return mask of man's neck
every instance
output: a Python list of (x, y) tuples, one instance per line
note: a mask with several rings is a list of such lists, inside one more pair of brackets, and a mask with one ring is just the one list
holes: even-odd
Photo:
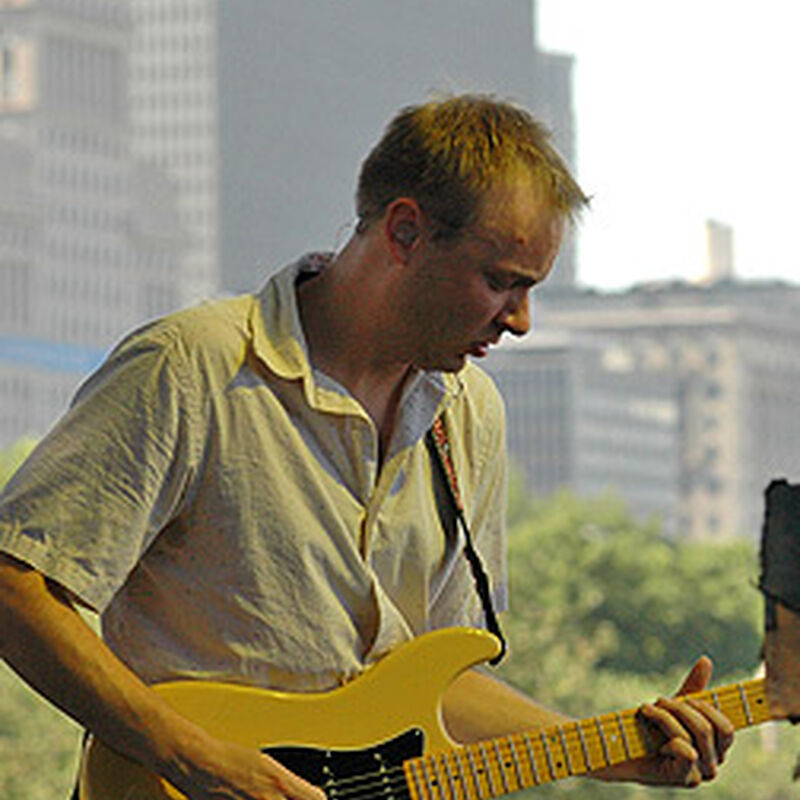
[(317, 368), (346, 388), (362, 405), (378, 429), (382, 453), (388, 447), (406, 379), (411, 371), (411, 365), (402, 361), (393, 350), (391, 325), (384, 296), (386, 288), (378, 271), (356, 270), (352, 260), (365, 254), (358, 252), (358, 244), (350, 244), (335, 261), (319, 275), (304, 282), (297, 289), (298, 306), (311, 362)]

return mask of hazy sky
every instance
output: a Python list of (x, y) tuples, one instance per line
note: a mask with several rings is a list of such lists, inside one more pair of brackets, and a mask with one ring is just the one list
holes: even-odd
[(705, 270), (704, 222), (709, 217), (734, 227), (736, 273), (744, 277), (780, 277), (800, 283), (800, 86), (800, 0), (550, 0), (539, 0), (539, 41), (545, 48), (576, 55), (574, 74), (579, 176), (586, 191), (594, 196), (593, 209), (582, 223), (579, 275), (581, 283), (617, 288), (638, 281), (674, 277), (699, 278)]

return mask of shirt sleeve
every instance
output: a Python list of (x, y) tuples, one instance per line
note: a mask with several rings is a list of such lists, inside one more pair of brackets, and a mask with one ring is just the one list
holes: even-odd
[(192, 471), (192, 431), (195, 410), (180, 341), (170, 330), (161, 328), (133, 335), (119, 346), (100, 369), (79, 390), (69, 410), (40, 443), (0, 495), (0, 549), (24, 561), (67, 588), (91, 608), (102, 612), (156, 535), (176, 513), (190, 486)]

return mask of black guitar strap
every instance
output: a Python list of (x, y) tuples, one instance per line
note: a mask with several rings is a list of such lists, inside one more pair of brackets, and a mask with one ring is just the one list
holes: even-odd
[(455, 517), (461, 525), (465, 539), (464, 554), (469, 564), (477, 592), (481, 601), (488, 630), (497, 637), (501, 645), (501, 652), (488, 663), (498, 665), (507, 652), (507, 643), (499, 624), (492, 601), (489, 579), (481, 559), (473, 544), (472, 538), (467, 524), (450, 447), (447, 431), (443, 416), (439, 416), (426, 436), (426, 442), (434, 456), (447, 490), (447, 496)]

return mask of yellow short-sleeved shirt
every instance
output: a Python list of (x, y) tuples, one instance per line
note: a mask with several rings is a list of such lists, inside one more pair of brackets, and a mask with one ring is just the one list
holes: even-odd
[(294, 295), (297, 275), (320, 268), (320, 259), (308, 257), (273, 276), (260, 293), (211, 303), (166, 317), (127, 337), (79, 391), (72, 406), (8, 485), (0, 500), (0, 548), (33, 565), (102, 613), (103, 636), (119, 656), (148, 682), (184, 676), (224, 679), (289, 690), (318, 690), (350, 678), (397, 644), (428, 629), (459, 624), (482, 625), (482, 612), (457, 537), (444, 531), (435, 498), (433, 470), (423, 434), (445, 408), (462, 492), (475, 543), (492, 577), (498, 607), (505, 607), (504, 522), (505, 498), (504, 420), (501, 401), (488, 376), (470, 364), (457, 375), (419, 373), (406, 386), (393, 439), (380, 471), (376, 428), (358, 402), (342, 387), (310, 367)]

